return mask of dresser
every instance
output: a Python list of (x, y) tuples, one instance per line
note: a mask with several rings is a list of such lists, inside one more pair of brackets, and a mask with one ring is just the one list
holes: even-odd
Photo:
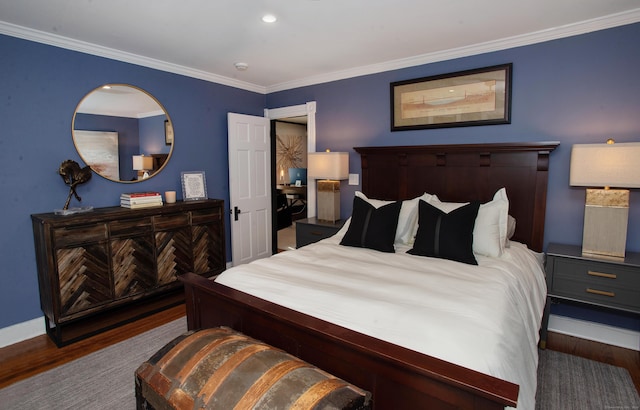
[(211, 200), (180, 202), (151, 208), (133, 209), (118, 207), (99, 208), (90, 212), (65, 216), (49, 213), (32, 215), (41, 307), (45, 317), (46, 332), (59, 347), (146, 315), (184, 302), (184, 293), (177, 276), (189, 272), (208, 277), (222, 272), (226, 267), (223, 200)]
[(337, 233), (343, 225), (345, 221), (341, 220), (335, 222), (318, 220), (316, 217), (298, 220), (295, 222), (296, 226), (296, 247), (299, 248), (329, 237)]
[(640, 314), (640, 253), (628, 252), (623, 260), (603, 259), (582, 255), (581, 246), (556, 244), (552, 243), (548, 247), (546, 254), (546, 276), (548, 296), (543, 319), (541, 334), (541, 348), (545, 345), (551, 303), (553, 299), (565, 300), (604, 307), (612, 309)]

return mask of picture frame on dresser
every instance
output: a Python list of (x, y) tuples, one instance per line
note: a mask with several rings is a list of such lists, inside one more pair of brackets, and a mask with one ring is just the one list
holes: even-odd
[(511, 120), (511, 91), (512, 63), (395, 82), (391, 83), (391, 131), (413, 130), (420, 129), (487, 125), (508, 124)]
[(207, 193), (205, 173), (204, 171), (183, 171), (181, 174), (181, 181), (184, 201), (194, 201), (207, 199)]

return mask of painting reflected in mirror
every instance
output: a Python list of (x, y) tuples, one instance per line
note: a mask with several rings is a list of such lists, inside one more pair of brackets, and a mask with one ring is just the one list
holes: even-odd
[[(109, 84), (95, 89), (88, 93), (77, 106), (73, 120), (73, 138), (74, 144), (82, 160), (97, 174), (107, 179), (118, 182), (138, 182), (158, 174), (169, 160), (174, 144), (174, 129), (168, 114), (161, 104), (152, 95), (141, 89), (133, 86), (120, 84)], [(151, 164), (142, 169), (138, 164), (140, 156), (152, 157), (142, 163)]]

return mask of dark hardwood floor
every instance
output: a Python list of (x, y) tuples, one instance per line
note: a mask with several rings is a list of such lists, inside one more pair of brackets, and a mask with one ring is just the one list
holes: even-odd
[[(44, 335), (0, 349), (0, 388), (4, 387), (108, 346), (114, 344), (186, 315), (184, 304), (175, 307), (70, 345), (58, 349), (48, 336)], [(640, 394), (640, 352), (550, 332), (548, 336), (547, 345), (548, 349), (575, 355), (625, 368), (629, 371), (637, 389)]]

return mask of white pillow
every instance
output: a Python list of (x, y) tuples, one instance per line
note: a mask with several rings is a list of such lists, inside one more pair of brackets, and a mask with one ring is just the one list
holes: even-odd
[[(492, 201), (480, 205), (476, 219), (473, 234), (473, 252), (478, 255), (482, 255), (492, 257), (498, 257), (502, 255), (506, 245), (507, 237), (508, 215), (509, 204), (505, 188), (502, 188), (495, 193)], [(456, 209), (468, 203), (463, 203), (441, 202), (434, 194), (428, 202), (435, 207), (446, 213)]]
[[(431, 195), (425, 192), (422, 196), (414, 198), (410, 200), (403, 200), (398, 219), (398, 223), (394, 243), (397, 244), (409, 244), (413, 243), (417, 231), (418, 211), (419, 200), (429, 201)], [(396, 201), (379, 200), (368, 198), (365, 194), (357, 190), (354, 195), (366, 201), (376, 208), (377, 208)]]

